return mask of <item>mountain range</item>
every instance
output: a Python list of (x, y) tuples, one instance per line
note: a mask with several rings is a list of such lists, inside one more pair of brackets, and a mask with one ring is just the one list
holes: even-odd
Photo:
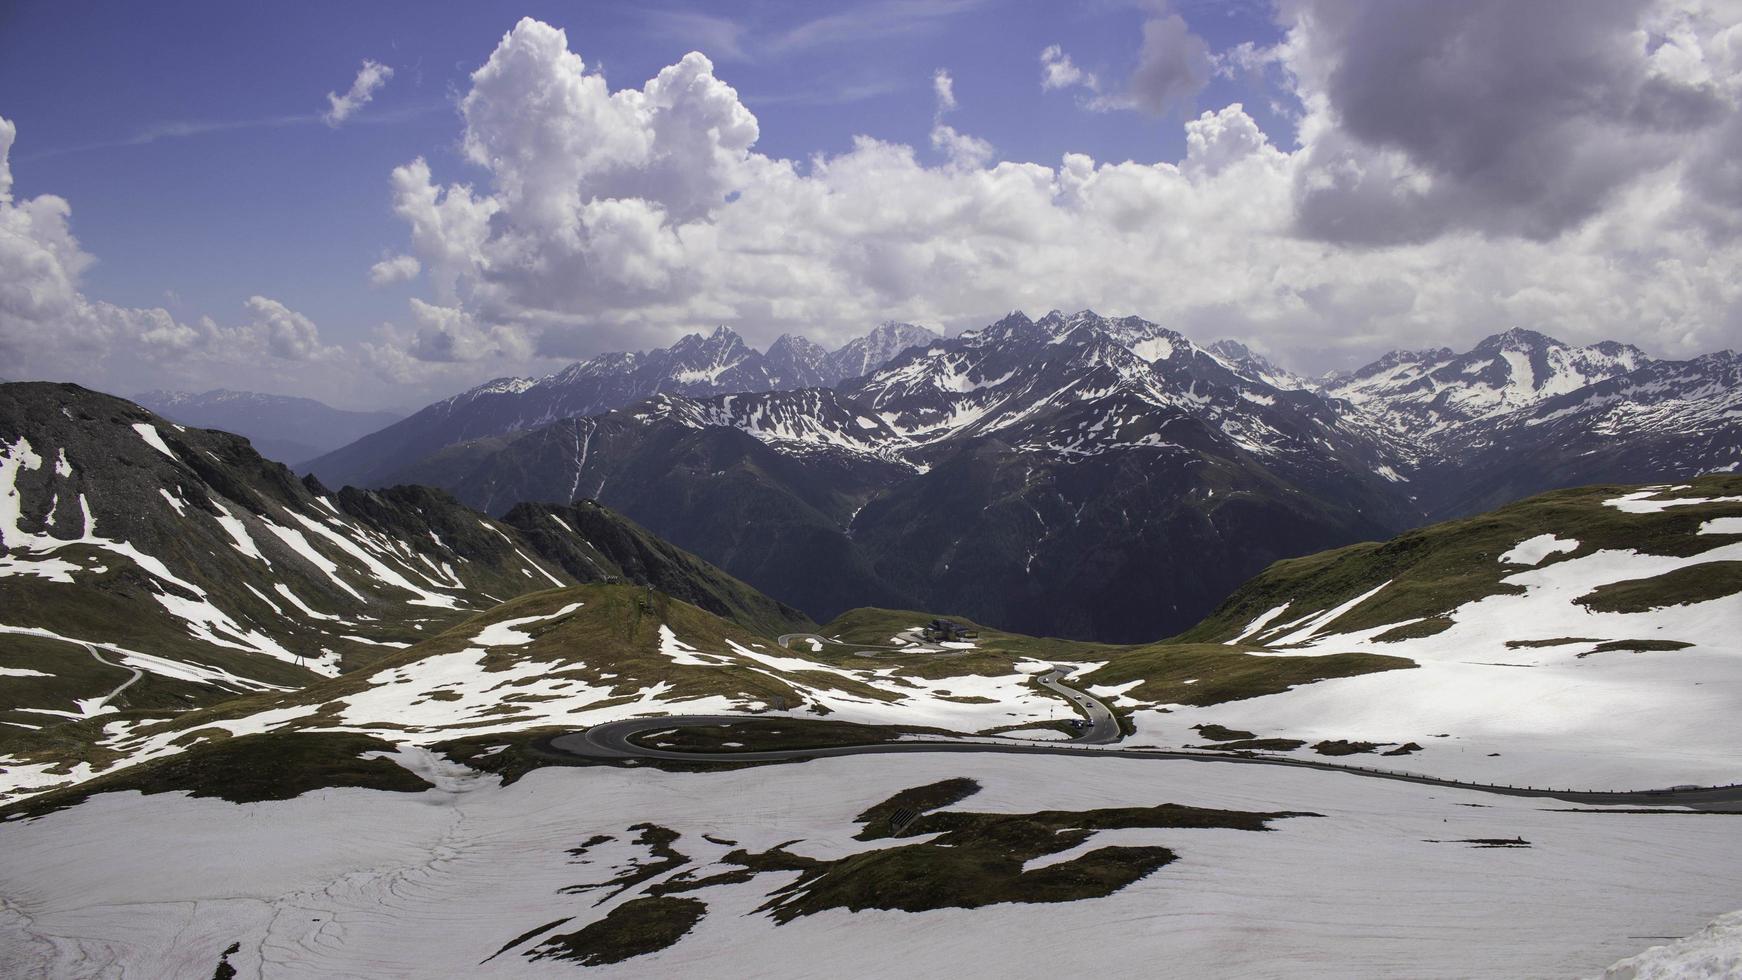
[[(1576, 484), (1682, 479), (1742, 462), (1742, 359), (1726, 351), (1687, 361), (1653, 361), (1637, 348), (1609, 341), (1582, 348), (1517, 328), (1486, 338), (1470, 350), (1396, 351), (1353, 373), (1308, 381), (1233, 340), (1204, 345), (1142, 318), (1054, 311), (1036, 320), (1018, 312), (950, 339), (911, 333), (863, 345), (862, 372), (821, 387), (791, 387), (809, 376), (770, 373), (767, 362), (792, 363), (809, 347), (787, 337), (759, 358), (729, 331), (688, 338), (669, 351), (594, 359), (537, 382), (495, 383), (454, 398), (311, 464), (329, 482), (418, 483), (444, 488), (469, 505), (494, 514), (521, 502), (596, 499), (819, 620), (866, 602), (910, 608), (944, 608), (1023, 632), (1129, 642), (1185, 629), (1269, 562), (1487, 509), (1544, 490)], [(637, 379), (603, 393), (600, 378)], [(742, 386), (744, 365), (757, 367), (755, 386)], [(610, 358), (642, 366), (612, 374)]]
[(803, 337), (782, 336), (764, 353), (749, 347), (736, 332), (722, 326), (709, 335), (689, 334), (670, 347), (642, 352), (605, 353), (542, 378), (506, 378), (494, 380), (429, 406), (407, 418), (309, 462), (302, 468), (333, 484), (373, 485), (426, 456), (456, 443), (522, 431), (562, 419), (609, 412), (662, 392), (691, 396), (832, 386), (875, 369), (908, 347), (930, 342), (937, 336), (923, 327), (891, 321), (829, 353)]
[(309, 398), (215, 389), (201, 393), (160, 389), (135, 395), (132, 401), (166, 418), (184, 425), (219, 429), (247, 437), (255, 450), (267, 458), (290, 465), (300, 464), (350, 443), (399, 420), (403, 416), (392, 412), (361, 412), (341, 410)]

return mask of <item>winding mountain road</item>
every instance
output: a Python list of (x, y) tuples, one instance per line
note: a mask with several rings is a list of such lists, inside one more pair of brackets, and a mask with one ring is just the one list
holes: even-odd
[(1088, 721), (1088, 728), (1072, 740), (1072, 744), (1091, 745), (1104, 745), (1118, 742), (1123, 736), (1123, 732), (1115, 715), (1103, 702), (1084, 692), (1063, 685), (1059, 682), (1071, 672), (1056, 666), (1051, 672), (1034, 677), (1037, 683), (1065, 697), (1083, 712)]
[(140, 669), (114, 663), (103, 658), (96, 647), (89, 643), (79, 643), (98, 662), (107, 666), (131, 671), (130, 678), (101, 698), (88, 702), (79, 702), (82, 712), (88, 715), (93, 715), (99, 712), (116, 697), (142, 677), (143, 673)]
[(1364, 768), (1314, 760), (1131, 748), (1107, 748), (1123, 738), (1116, 716), (1102, 701), (1058, 682), (1070, 672), (1059, 668), (1035, 677), (1036, 682), (1064, 696), (1086, 714), (1090, 726), (1068, 742), (1033, 742), (993, 736), (968, 736), (840, 746), (739, 751), (686, 751), (648, 746), (635, 741), (637, 736), (685, 728), (779, 722), (782, 716), (736, 715), (673, 715), (627, 719), (553, 737), (544, 743), (546, 749), (559, 755), (611, 761), (636, 760), (684, 762), (782, 762), (834, 756), (947, 752), (1068, 755), (1292, 767), (1517, 797), (1543, 798), (1590, 805), (1658, 807), (1682, 807), (1702, 811), (1742, 813), (1742, 785), (1629, 791), (1596, 792), (1478, 784), (1395, 771)]
[(829, 645), (851, 647), (857, 649), (904, 650), (905, 646), (889, 644), (850, 643), (813, 633), (791, 633), (781, 635), (776, 638), (776, 642), (782, 649), (790, 649), (790, 643), (795, 640), (807, 640)]

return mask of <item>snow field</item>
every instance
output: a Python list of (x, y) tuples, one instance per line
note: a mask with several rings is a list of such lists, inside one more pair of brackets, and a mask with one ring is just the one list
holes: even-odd
[[(1167, 845), (1179, 860), (1105, 900), (916, 913), (828, 911), (781, 926), (754, 911), (791, 873), (687, 893), (710, 907), (695, 931), (663, 952), (588, 972), (607, 977), (813, 977), (819, 963), (853, 963), (875, 976), (1152, 975), (1158, 962), (1180, 977), (1586, 976), (1640, 950), (1639, 935), (1687, 935), (1734, 905), (1734, 817), (1558, 812), (1532, 801), (1315, 772), (1198, 762), (1002, 756), (861, 756), (705, 775), (607, 768), (541, 769), (510, 786), (416, 754), (398, 761), (443, 783), (422, 795), (327, 789), (287, 802), (237, 805), (177, 795), (110, 794), (44, 820), (0, 825), (0, 958), (41, 977), (87, 976), (121, 968), (142, 975), (203, 975), (232, 941), (240, 976), (572, 976), (573, 963), (532, 963), (514, 951), (477, 966), (511, 938), (557, 918), (574, 917), (555, 932), (571, 932), (642, 892), (561, 894), (568, 887), (607, 880), (648, 856), (628, 827), (646, 820), (675, 830), (697, 878), (731, 868), (714, 864), (735, 846), (758, 852), (792, 840), (791, 851), (825, 860), (890, 844), (854, 841), (853, 815), (903, 789), (964, 775), (985, 787), (956, 808), (999, 813), (1172, 803), (1255, 811), (1313, 811), (1324, 816), (1276, 819), (1271, 833), (1179, 829), (1100, 832), (1086, 845)], [(1460, 840), (1520, 837), (1530, 848), (1477, 848)], [(599, 833), (617, 838), (577, 858), (566, 852)]]
[[(1583, 788), (1642, 789), (1681, 783), (1726, 784), (1742, 780), (1734, 749), (1742, 740), (1742, 654), (1735, 637), (1742, 622), (1742, 595), (1627, 614), (1596, 612), (1574, 601), (1605, 584), (1655, 576), (1709, 562), (1742, 560), (1742, 544), (1727, 544), (1686, 558), (1608, 550), (1515, 572), (1502, 581), (1526, 588), (1523, 595), (1493, 595), (1452, 611), (1453, 627), (1431, 636), (1379, 644), (1372, 639), (1399, 624), (1346, 633), (1334, 632), (1336, 618), (1358, 601), (1278, 627), (1266, 625), (1282, 611), (1271, 609), (1246, 629), (1248, 634), (1284, 636), (1302, 644), (1270, 655), (1318, 655), (1341, 652), (1364, 652), (1409, 658), (1419, 667), (1316, 682), (1279, 694), (1205, 707), (1167, 706), (1170, 711), (1139, 710), (1134, 745), (1190, 745), (1193, 725), (1216, 723), (1270, 737), (1420, 743), (1427, 751), (1396, 759), (1363, 756), (1345, 761), (1451, 778), (1506, 784)], [(1674, 640), (1691, 646), (1677, 650), (1595, 652), (1600, 640)], [(1522, 557), (1552, 553), (1549, 543), (1533, 537), (1508, 554)], [(1552, 640), (1578, 640), (1554, 645), (1508, 646)]]

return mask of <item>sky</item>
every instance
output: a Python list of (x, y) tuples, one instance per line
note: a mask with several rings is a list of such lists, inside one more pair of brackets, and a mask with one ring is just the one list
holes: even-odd
[(955, 333), (1017, 309), (1139, 314), (1204, 342), (1232, 336), (1304, 373), (1354, 367), (1396, 347), (1463, 346), (1515, 326), (1580, 343), (1618, 339), (1670, 358), (1742, 345), (1742, 1), (1178, 0), (874, 0), (864, 3), (222, 3), (0, 5), (0, 378), (71, 380), (116, 393), (221, 387), (313, 396), (341, 407), (410, 409), (496, 376), (544, 374), (599, 351), (649, 348), (725, 323), (758, 347), (795, 332), (831, 348), (891, 318)]

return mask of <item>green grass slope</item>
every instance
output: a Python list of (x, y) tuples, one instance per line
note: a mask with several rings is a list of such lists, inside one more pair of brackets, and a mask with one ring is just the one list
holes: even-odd
[[(1365, 543), (1275, 563), (1232, 595), (1206, 619), (1174, 639), (1183, 642), (1214, 642), (1235, 638), (1256, 618), (1285, 602), (1292, 603), (1283, 621), (1313, 610), (1326, 610), (1389, 581), (1391, 586), (1336, 620), (1339, 633), (1421, 618), (1429, 621), (1411, 628), (1418, 632), (1435, 628), (1434, 620), (1459, 606), (1485, 596), (1522, 590), (1501, 580), (1524, 566), (1505, 564), (1498, 559), (1522, 541), (1545, 533), (1579, 542), (1575, 550), (1547, 556), (1542, 565), (1611, 549), (1672, 556), (1695, 555), (1723, 543), (1722, 537), (1698, 532), (1713, 518), (1742, 516), (1742, 501), (1668, 507), (1659, 513), (1633, 514), (1604, 503), (1643, 488), (1605, 485), (1557, 491), (1533, 497), (1476, 517), (1440, 523), (1409, 532), (1385, 542)], [(1667, 499), (1705, 499), (1742, 496), (1742, 476), (1724, 474), (1701, 477), (1659, 495)], [(1710, 599), (1710, 585), (1705, 581), (1700, 594)], [(1668, 588), (1679, 595), (1681, 591), (1673, 581)]]

